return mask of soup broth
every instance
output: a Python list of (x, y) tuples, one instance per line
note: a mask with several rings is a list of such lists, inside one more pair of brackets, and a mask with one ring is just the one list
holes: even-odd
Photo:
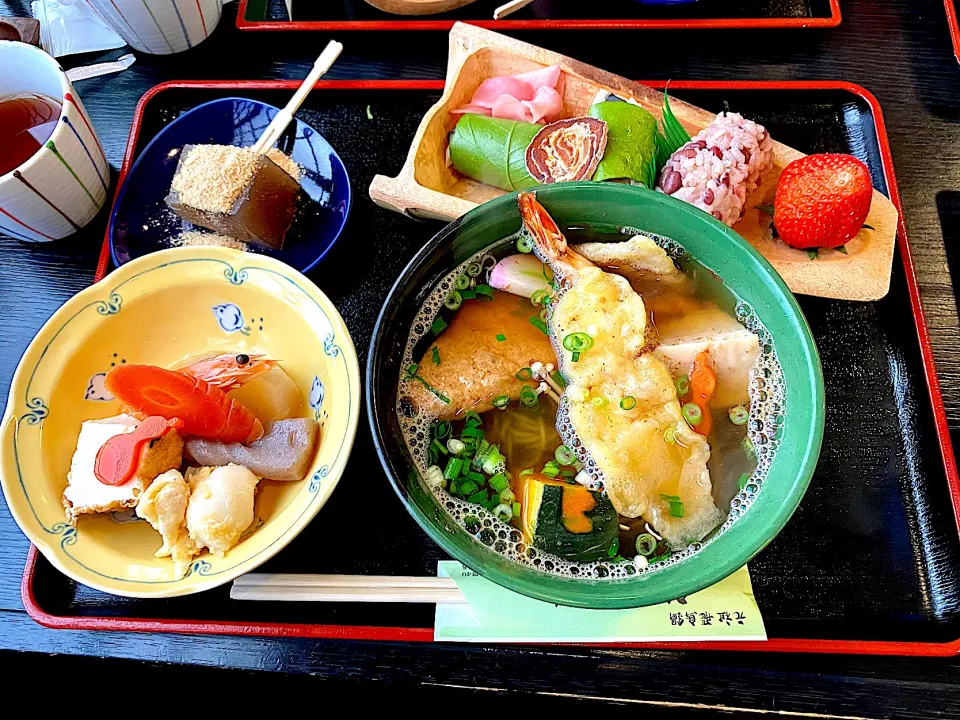
[[(781, 373), (771, 339), (751, 311), (717, 277), (668, 238), (652, 237), (682, 272), (668, 277), (606, 261), (596, 263), (603, 271), (624, 276), (644, 301), (649, 316), (645, 350), (660, 356), (672, 373), (680, 402), (690, 401), (689, 356), (709, 340), (718, 382), (700, 423), (710, 447), (709, 471), (713, 500), (724, 516), (711, 533), (681, 547), (672, 546), (645, 517), (616, 516), (602, 492), (602, 475), (571, 437), (563, 403), (556, 402), (564, 387), (557, 357), (564, 350), (550, 343), (546, 333), (550, 310), (528, 298), (489, 288), (488, 274), (500, 259), (515, 254), (524, 232), (505, 239), (457, 267), (440, 282), (416, 316), (406, 347), (397, 410), (408, 448), (420, 474), (453, 518), (484, 544), (518, 562), (567, 576), (621, 577), (649, 571), (697, 551), (742, 514), (756, 496), (776, 448), (783, 409)], [(570, 243), (619, 243), (636, 234), (651, 236), (631, 229), (582, 226), (566, 231)], [(664, 485), (657, 488), (681, 517), (684, 511), (676, 489)], [(748, 364), (737, 355), (741, 346), (759, 346)], [(676, 452), (667, 436), (658, 452)], [(544, 284), (553, 276), (544, 265)]]

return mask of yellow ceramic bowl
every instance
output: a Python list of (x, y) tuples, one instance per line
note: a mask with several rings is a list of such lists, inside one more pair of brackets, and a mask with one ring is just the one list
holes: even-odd
[[(52, 564), (78, 582), (119, 596), (170, 597), (213, 588), (257, 567), (289, 543), (321, 509), (341, 477), (355, 437), (361, 400), (359, 367), (353, 343), (336, 308), (308, 279), (283, 263), (264, 256), (217, 248), (179, 248), (153, 253), (129, 263), (65, 303), (44, 326), (24, 354), (14, 377), (0, 432), (0, 468), (5, 499), (22, 530)], [(260, 482), (254, 523), (238, 545), (221, 558), (206, 553), (196, 558), (185, 577), (177, 581), (170, 558), (155, 559), (161, 536), (130, 512), (82, 516), (75, 528), (66, 523), (61, 497), (82, 421), (118, 414), (118, 401), (104, 399), (103, 374), (119, 363), (174, 366), (201, 353), (263, 353), (278, 360), (309, 399), (307, 411), (321, 422), (319, 450), (305, 480), (292, 483)]]

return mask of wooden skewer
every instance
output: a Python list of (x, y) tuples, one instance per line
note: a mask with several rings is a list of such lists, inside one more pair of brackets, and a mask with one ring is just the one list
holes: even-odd
[(230, 595), (232, 599), (270, 601), (434, 603), (453, 604), (466, 604), (466, 600), (453, 580), (448, 578), (392, 576), (361, 576), (253, 573), (237, 578), (232, 585)]
[(494, 10), (493, 19), (498, 20), (503, 18), (525, 7), (533, 2), (535, 0), (512, 0), (500, 6)]
[(293, 116), (321, 76), (327, 72), (342, 51), (343, 45), (336, 41), (331, 40), (316, 61), (311, 71), (284, 108), (274, 118), (252, 148), (257, 154), (264, 154), (274, 145), (293, 118)]

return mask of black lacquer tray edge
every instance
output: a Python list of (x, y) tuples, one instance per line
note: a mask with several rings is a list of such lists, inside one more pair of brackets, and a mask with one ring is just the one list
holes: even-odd
[[(960, 484), (941, 393), (907, 236), (891, 152), (881, 108), (876, 98), (862, 86), (842, 81), (671, 81), (671, 90), (845, 90), (863, 100), (871, 107), (889, 197), (899, 212), (898, 247), (905, 272), (937, 434), (957, 526), (960, 533)], [(417, 642), (433, 642), (433, 628), (235, 622), (54, 615), (44, 610), (36, 600), (33, 584), (39, 552), (31, 545), (22, 579), (21, 598), (28, 615), (39, 624), (54, 629), (249, 635), (253, 636)], [(960, 652), (960, 638), (946, 642), (902, 642), (879, 640), (823, 640), (803, 638), (773, 638), (763, 642), (738, 642), (609, 644), (618, 647), (682, 650), (723, 650), (952, 657)], [(158, 93), (172, 89), (241, 90), (294, 90), (298, 85), (297, 81), (171, 81), (155, 86), (138, 101), (119, 176), (118, 190), (132, 164), (145, 107)], [(315, 88), (335, 90), (443, 90), (443, 80), (354, 80), (350, 81), (320, 81)], [(94, 280), (99, 281), (107, 272), (110, 258), (108, 237), (106, 235)], [(644, 83), (656, 88), (664, 88), (663, 80)]]

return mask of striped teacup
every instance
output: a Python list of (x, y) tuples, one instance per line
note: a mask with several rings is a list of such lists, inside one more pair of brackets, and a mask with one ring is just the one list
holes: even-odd
[(222, 0), (87, 0), (104, 18), (119, 35), (134, 49), (151, 54), (170, 54), (185, 51), (197, 45), (209, 36), (216, 27), (222, 12)]
[(59, 118), (51, 134), (34, 153), (17, 167), (0, 176), (0, 234), (22, 240), (41, 241), (56, 240), (70, 235), (91, 221), (106, 201), (111, 171), (90, 119), (71, 84), (56, 60), (38, 48), (19, 42), (0, 40), (0, 99), (34, 93), (62, 104)]

